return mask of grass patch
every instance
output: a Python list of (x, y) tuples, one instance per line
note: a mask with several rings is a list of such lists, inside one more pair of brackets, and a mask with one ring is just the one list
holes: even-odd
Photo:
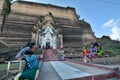
[(97, 42), (102, 44), (105, 51), (109, 51), (113, 54), (110, 54), (114, 56), (120, 55), (120, 41), (109, 40), (97, 39)]
[(7, 70), (7, 64), (3, 63), (4, 64), (0, 64), (0, 72), (2, 72), (6, 70)]
[[(21, 64), (17, 63), (11, 63), (10, 68), (10, 70), (19, 70), (19, 65)], [(3, 63), (1, 64), (0, 65), (0, 72), (6, 71), (7, 69), (8, 64), (7, 63)], [(22, 66), (22, 70), (25, 66), (25, 63), (23, 61)]]

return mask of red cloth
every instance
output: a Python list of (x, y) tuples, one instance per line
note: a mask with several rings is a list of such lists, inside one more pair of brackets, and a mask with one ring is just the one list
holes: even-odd
[(87, 49), (85, 49), (83, 52), (83, 56), (86, 56), (91, 52)]

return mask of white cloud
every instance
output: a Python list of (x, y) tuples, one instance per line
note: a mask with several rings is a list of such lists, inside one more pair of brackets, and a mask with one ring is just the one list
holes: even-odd
[(111, 29), (112, 33), (110, 36), (111, 39), (116, 40), (120, 40), (120, 28), (117, 26), (115, 26)]
[(112, 25), (114, 21), (115, 20), (111, 19), (110, 20), (103, 24), (103, 27), (111, 26), (111, 23)]
[(115, 20), (113, 19), (111, 19), (109, 20), (103, 24), (103, 28), (110, 27), (112, 27), (118, 25), (118, 24), (120, 21), (119, 19)]
[(109, 30), (113, 33), (110, 34), (110, 38), (114, 40), (120, 40), (120, 26), (119, 28), (120, 23), (120, 19), (114, 20), (115, 19), (111, 19), (109, 20), (105, 23), (103, 24), (103, 28), (112, 28)]

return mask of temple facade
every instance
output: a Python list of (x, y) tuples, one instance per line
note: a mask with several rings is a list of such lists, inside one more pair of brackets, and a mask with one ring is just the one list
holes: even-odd
[(40, 31), (39, 38), (39, 43), (38, 44), (42, 47), (46, 46), (50, 47), (50, 46), (54, 48), (56, 48), (57, 44), (57, 40), (56, 42), (57, 38), (57, 32), (54, 31), (54, 27), (53, 29), (51, 25), (45, 25), (41, 32)]
[[(11, 13), (9, 14), (5, 20), (4, 28), (2, 33), (0, 33), (0, 40), (4, 42), (9, 47), (21, 47), (26, 43), (32, 41), (36, 42), (36, 46), (46, 47), (48, 48), (52, 48), (69, 47), (81, 47), (85, 45), (89, 44), (96, 41), (96, 38), (93, 31), (92, 30), (90, 24), (83, 20), (79, 20), (76, 13), (75, 8), (69, 7), (64, 7), (48, 4), (37, 3), (33, 2), (21, 1), (15, 1), (11, 6)], [(3, 1), (4, 0), (1, 0), (0, 3), (0, 11), (2, 11)], [(2, 23), (2, 16), (0, 16), (0, 27)]]
[(60, 31), (60, 27), (56, 27), (57, 25), (53, 20), (52, 14), (50, 13), (48, 14), (44, 17), (39, 19), (40, 20), (37, 20), (36, 24), (34, 26), (32, 33), (32, 41), (36, 42), (36, 45), (37, 43), (40, 47), (45, 48), (43, 47), (50, 48), (54, 48), (55, 49), (59, 47), (57, 46), (62, 47), (63, 47), (63, 44), (62, 37), (59, 31)]

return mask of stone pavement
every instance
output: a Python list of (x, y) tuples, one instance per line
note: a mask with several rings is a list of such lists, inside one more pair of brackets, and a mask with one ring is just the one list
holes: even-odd
[(43, 62), (41, 68), (40, 72), (40, 76), (39, 76), (38, 80), (62, 80), (57, 73), (53, 68), (50, 62)]
[(62, 62), (68, 65), (76, 68), (83, 71), (93, 75), (97, 75), (104, 74), (112, 73), (112, 71), (98, 68), (87, 66), (80, 64), (75, 63), (67, 61)]
[(66, 80), (76, 78), (88, 76), (90, 76), (92, 75), (83, 71), (73, 67), (63, 63), (59, 61), (53, 61), (51, 62), (50, 62), (54, 68), (55, 70), (62, 79), (62, 80)]
[[(112, 70), (108, 70), (95, 67), (89, 66), (84, 65), (75, 63), (74, 62), (64, 61), (50, 61), (46, 62), (43, 62), (41, 67), (39, 79), (37, 80), (93, 80), (91, 79), (96, 80), (101, 80), (100, 78), (103, 77), (103, 78), (107, 76), (108, 75), (107, 79), (104, 79), (102, 80), (107, 80), (108, 79), (109, 80), (109, 75), (110, 76), (113, 75), (113, 71)], [(110, 79), (111, 80), (112, 80), (112, 78)]]

